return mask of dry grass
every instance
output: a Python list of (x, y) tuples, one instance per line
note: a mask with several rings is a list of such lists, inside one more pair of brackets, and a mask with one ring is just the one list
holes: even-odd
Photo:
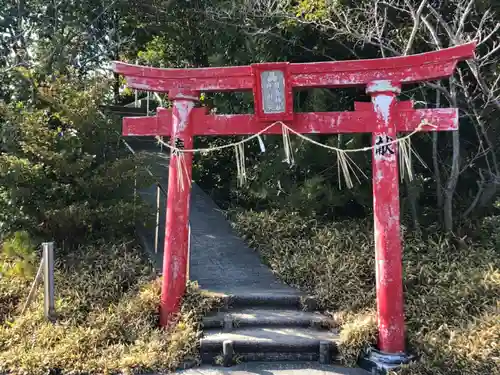
[(32, 308), (23, 316), (19, 316), (19, 311), (26, 294), (29, 281), (5, 277), (0, 280), (0, 301), (13, 300), (2, 313), (3, 323), (0, 327), (0, 372), (7, 371), (14, 374), (44, 374), (55, 370), (64, 373), (108, 373), (154, 371), (164, 371), (174, 369), (185, 360), (197, 358), (200, 315), (211, 308), (214, 300), (203, 296), (195, 285), (190, 285), (183, 305), (179, 323), (167, 332), (157, 329), (160, 284), (149, 264), (143, 258), (139, 249), (129, 244), (107, 245), (101, 244), (84, 248), (67, 256), (56, 266), (56, 306), (58, 317), (56, 325), (46, 322), (43, 317), (41, 297), (37, 300)]
[[(466, 375), (500, 375), (500, 320), (499, 315), (500, 279), (500, 218), (490, 218), (484, 222), (481, 231), (487, 235), (463, 246), (456, 247), (444, 236), (434, 233), (423, 239), (405, 235), (404, 249), (405, 299), (409, 349), (420, 357), (419, 361), (398, 372), (403, 375)], [(341, 322), (341, 351), (343, 362), (351, 365), (363, 348), (374, 342), (376, 330), (374, 317), (375, 299), (375, 277), (371, 224), (366, 221), (350, 221), (320, 225), (313, 220), (280, 211), (258, 213), (247, 211), (232, 214), (235, 227), (262, 255), (264, 259), (281, 278), (290, 284), (299, 286), (317, 297), (322, 307), (335, 313)]]
[(376, 344), (377, 332), (376, 315), (374, 311), (368, 311), (363, 313), (361, 312), (344, 317), (340, 332), (340, 336), (339, 351), (341, 356), (340, 359), (343, 364), (348, 366), (352, 366), (356, 365), (359, 355), (367, 346)]

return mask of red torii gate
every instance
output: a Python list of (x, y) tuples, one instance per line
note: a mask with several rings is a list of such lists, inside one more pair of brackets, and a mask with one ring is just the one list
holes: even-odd
[[(136, 89), (168, 93), (173, 103), (172, 110), (159, 108), (155, 117), (125, 117), (123, 125), (123, 136), (170, 136), (173, 145), (180, 139), (185, 149), (193, 149), (193, 136), (222, 135), (251, 135), (263, 130), (275, 121), (282, 121), (297, 132), (326, 134), (368, 132), (373, 134), (373, 192), (377, 303), (380, 352), (396, 354), (405, 352), (404, 312), (401, 253), (397, 143), (387, 144), (396, 138), (397, 132), (457, 130), (458, 124), (458, 109), (414, 109), (412, 101), (398, 102), (396, 98), (403, 84), (444, 78), (452, 75), (458, 61), (474, 57), (475, 42), (459, 46), (412, 56), (367, 60), (291, 64), (287, 63), (267, 63), (248, 66), (186, 69), (161, 69), (115, 62), (113, 71), (125, 75), (129, 86)], [(188, 222), (192, 166), (192, 153), (186, 152), (185, 157), (187, 175), (179, 174), (188, 188), (180, 189), (177, 170), (177, 153), (172, 153), (170, 162), (161, 302), (160, 324), (165, 327), (179, 308), (180, 300), (185, 290), (188, 246)], [(366, 85), (366, 92), (373, 98), (371, 103), (355, 103), (355, 112), (293, 113), (293, 88), (333, 88)], [(208, 115), (206, 108), (194, 108), (200, 92), (253, 90), (255, 105), (255, 115)], [(267, 130), (264, 134), (281, 134), (280, 125)]]

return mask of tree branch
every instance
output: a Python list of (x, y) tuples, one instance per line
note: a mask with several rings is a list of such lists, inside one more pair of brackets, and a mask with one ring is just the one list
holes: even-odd
[(465, 22), (472, 9), (473, 5), (475, 4), (476, 0), (470, 0), (460, 19), (459, 23), (455, 28), (457, 29), (457, 33), (455, 34), (459, 35), (461, 34), (465, 25)]
[(411, 7), (411, 12), (414, 22), (413, 28), (409, 38), (405, 49), (403, 55), (407, 55), (410, 52), (420, 24), (420, 22), (421, 16), (425, 6), (427, 5), (427, 0), (422, 0), (418, 9), (416, 13), (414, 12), (412, 8)]

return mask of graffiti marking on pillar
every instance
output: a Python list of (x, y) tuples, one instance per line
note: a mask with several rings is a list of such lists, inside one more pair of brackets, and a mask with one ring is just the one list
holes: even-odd
[(184, 140), (183, 140), (179, 138), (175, 138), (174, 142), (174, 146), (179, 149), (183, 149), (184, 147)]
[(377, 160), (384, 159), (389, 160), (394, 158), (395, 152), (395, 143), (391, 143), (395, 139), (387, 135), (377, 135), (375, 138), (375, 143), (374, 156)]

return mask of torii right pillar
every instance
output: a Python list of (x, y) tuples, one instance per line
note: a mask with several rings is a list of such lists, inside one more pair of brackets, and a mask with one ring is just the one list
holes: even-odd
[[(402, 263), (400, 229), (399, 182), (398, 178), (397, 143), (386, 146), (386, 152), (381, 152), (377, 147), (373, 151), (373, 163), (372, 167), (373, 179), (374, 238), (375, 242), (377, 313), (379, 325), (379, 339), (378, 346), (381, 351), (388, 353), (403, 353), (405, 349), (403, 288), (402, 287)], [(399, 118), (397, 110), (397, 101), (396, 97), (400, 92), (401, 84), (388, 81), (374, 81), (367, 86), (367, 93), (371, 96), (374, 110), (376, 115), (376, 126), (372, 136), (374, 146), (381, 139), (386, 143), (396, 139)]]

